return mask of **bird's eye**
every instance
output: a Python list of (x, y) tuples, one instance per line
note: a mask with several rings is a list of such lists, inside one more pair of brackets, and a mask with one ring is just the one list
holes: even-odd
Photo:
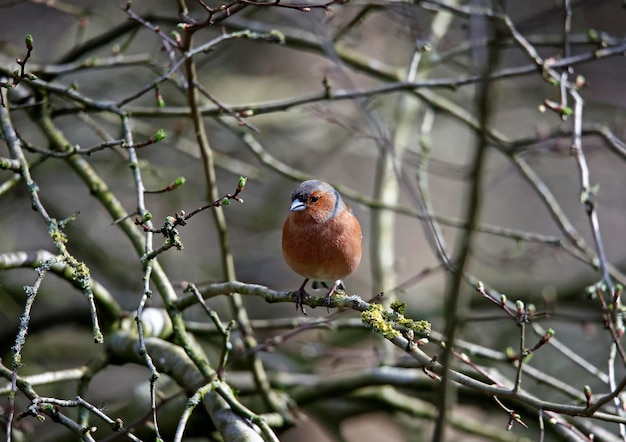
[(318, 201), (320, 197), (318, 196), (312, 196), (310, 199), (312, 203), (314, 203)]

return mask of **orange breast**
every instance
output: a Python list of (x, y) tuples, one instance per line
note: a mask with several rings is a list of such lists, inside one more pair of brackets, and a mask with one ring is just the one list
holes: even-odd
[(306, 211), (290, 213), (283, 227), (283, 238), (282, 247), (285, 260), (292, 270), (304, 277), (314, 280), (334, 280), (343, 279), (354, 271), (360, 263), (362, 251), (361, 246), (361, 230), (357, 219), (350, 212), (346, 211), (331, 219), (323, 222), (313, 221)]

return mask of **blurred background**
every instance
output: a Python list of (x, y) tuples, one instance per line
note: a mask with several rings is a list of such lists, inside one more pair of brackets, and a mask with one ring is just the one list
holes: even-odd
[[(481, 142), (481, 117), (488, 128), (478, 224), (487, 228), (475, 232), (466, 270), (491, 288), (538, 307), (541, 327), (551, 327), (570, 350), (606, 371), (611, 341), (603, 326), (601, 305), (587, 296), (586, 287), (601, 281), (596, 246), (582, 199), (577, 161), (571, 150), (573, 120), (550, 110), (550, 102), (560, 104), (562, 89), (546, 80), (499, 19), (470, 20), (469, 16), (430, 2), (353, 2), (321, 8), (251, 7), (195, 34), (195, 47), (244, 28), (257, 32), (277, 31), (286, 38), (283, 44), (234, 37), (196, 55), (199, 82), (214, 100), (203, 99), (207, 135), (216, 155), (218, 194), (234, 193), (240, 174), (249, 178), (241, 203), (224, 207), (238, 281), (295, 291), (302, 279), (285, 265), (279, 242), (292, 191), (301, 180), (315, 177), (335, 184), (353, 209), (363, 228), (364, 257), (358, 270), (346, 280), (346, 290), (369, 300), (380, 292), (407, 304), (407, 316), (432, 322), (434, 331), (444, 332), (447, 305), (444, 301), (449, 277), (435, 249), (432, 229), (414, 213), (424, 213), (424, 200), (436, 218), (446, 252), (453, 256), (468, 209), (472, 159)], [(207, 203), (206, 182), (179, 72), (158, 85), (165, 107), (158, 107), (154, 90), (126, 101), (170, 69), (169, 55), (156, 32), (129, 19), (122, 2), (59, 1), (49, 2), (0, 0), (0, 64), (3, 73), (18, 69), (14, 58), (25, 56), (24, 34), (33, 35), (34, 49), (26, 68), (46, 81), (76, 89), (83, 96), (101, 102), (124, 103), (137, 143), (164, 129), (165, 141), (137, 150), (145, 188), (157, 191), (183, 175), (186, 184), (172, 191), (145, 195), (156, 226), (179, 210), (190, 211)], [(583, 146), (598, 214), (601, 239), (616, 283), (624, 269), (625, 150), (626, 63), (620, 51), (616, 57), (598, 51), (623, 46), (625, 9), (619, 1), (534, 1), (487, 4), (504, 13), (544, 60), (574, 59), (567, 80), (583, 82)], [(30, 170), (50, 215), (60, 220), (80, 212), (66, 228), (70, 253), (88, 265), (92, 275), (129, 312), (136, 309), (143, 289), (142, 264), (124, 233), (63, 159), (49, 158)], [(102, 352), (92, 342), (88, 306), (81, 294), (60, 278), (46, 277), (37, 297), (20, 373), (25, 375), (79, 366)], [(358, 331), (331, 332), (304, 332), (262, 358), (274, 372), (339, 373), (380, 364), (381, 354), (399, 364), (401, 352), (380, 348), (377, 337)], [(419, 425), (393, 413), (357, 414), (330, 431), (332, 408), (321, 411), (317, 402), (304, 410), (311, 420), (283, 433), (280, 440), (429, 440), (432, 418), (424, 417)], [(205, 210), (179, 229), (185, 249), (162, 254), (158, 258), (180, 295), (184, 280), (201, 285), (224, 281), (218, 238), (210, 212)], [(20, 183), (0, 192), (0, 253), (42, 250), (56, 252), (41, 217), (32, 210), (26, 187)], [(55, 122), (71, 144), (86, 148), (123, 136), (119, 118), (110, 112), (97, 111), (60, 94), (49, 94)], [(465, 283), (459, 294), (467, 308), (460, 338), (501, 352), (518, 345), (519, 331), (512, 320)], [(25, 301), (23, 286), (34, 283), (33, 268), (0, 271), (0, 355), (7, 366)], [(147, 393), (147, 371), (137, 365), (111, 366), (95, 378), (90, 390), (92, 400), (120, 411), (131, 386), (134, 399)], [(135, 184), (123, 149), (105, 149), (85, 157), (130, 214), (137, 210)], [(529, 364), (580, 390), (585, 383), (606, 389), (603, 376), (591, 376), (559, 352), (536, 356)], [(12, 122), (23, 140), (41, 149), (49, 149), (47, 139), (28, 113), (33, 87), (25, 82), (10, 93)], [(131, 10), (169, 35), (181, 20), (174, 1), (134, 1)], [(243, 298), (251, 320), (299, 317), (292, 303), (271, 304), (250, 295)], [(409, 78), (412, 64), (417, 68), (414, 81), (449, 80), (460, 84), (372, 93), (373, 89)], [(48, 424), (45, 434), (33, 423), (23, 424), (31, 440), (67, 440), (67, 431)], [(556, 199), (560, 214), (580, 236), (578, 246), (568, 237), (545, 202), (546, 190)], [(478, 421), (485, 419), (479, 400), (469, 395), (454, 413)], [(489, 83), (487, 106), (480, 109), (478, 82), (465, 79), (487, 71), (497, 77)], [(536, 440), (537, 424), (532, 417), (529, 432), (518, 426), (509, 440)], [(227, 321), (232, 315), (227, 296), (207, 301)], [(215, 104), (239, 110), (254, 109), (243, 125)], [(185, 311), (186, 320), (209, 322), (205, 313), (198, 306)], [(189, 2), (190, 15), (201, 21), (206, 12), (195, 2)], [(74, 385), (54, 388), (56, 397), (73, 397)], [(208, 352), (216, 351), (215, 337), (199, 337)], [(503, 431), (508, 416), (496, 412), (494, 426)], [(563, 40), (567, 6), (572, 14), (568, 40)], [(525, 75), (497, 75), (507, 68), (525, 68)], [(488, 440), (487, 436), (462, 432), (464, 440)], [(276, 334), (270, 329), (257, 331), (259, 342)], [(397, 211), (378, 210), (372, 200), (401, 209)], [(8, 183), (15, 173), (2, 169), (0, 183)], [(617, 424), (606, 424), (607, 436), (618, 434)], [(325, 309), (312, 309), (311, 317), (328, 317)], [(523, 386), (537, 393), (543, 389), (531, 381)], [(150, 306), (162, 306), (160, 296), (152, 296)], [(349, 91), (363, 92), (356, 97), (341, 97)], [(510, 365), (501, 368), (508, 376), (514, 372)], [(0, 157), (10, 156), (3, 144)], [(42, 155), (29, 152), (31, 162)], [(548, 400), (565, 400), (557, 394)]]

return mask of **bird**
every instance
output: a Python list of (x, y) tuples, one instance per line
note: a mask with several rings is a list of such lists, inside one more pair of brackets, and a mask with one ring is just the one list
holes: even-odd
[(308, 281), (333, 281), (334, 283), (326, 295), (330, 305), (330, 296), (343, 284), (342, 280), (354, 272), (360, 263), (362, 254), (362, 235), (359, 221), (334, 187), (323, 181), (314, 179), (305, 181), (298, 185), (291, 195), (291, 203), (282, 233), (282, 250), (285, 261), (292, 270), (305, 278), (296, 295), (296, 310), (300, 309), (306, 316), (302, 301), (308, 296), (305, 287)]

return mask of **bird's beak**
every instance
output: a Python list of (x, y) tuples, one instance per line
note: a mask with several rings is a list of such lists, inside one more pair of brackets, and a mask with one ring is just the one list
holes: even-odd
[(290, 211), (294, 212), (297, 211), (302, 211), (306, 209), (306, 204), (298, 199), (295, 199), (292, 203), (290, 207)]

